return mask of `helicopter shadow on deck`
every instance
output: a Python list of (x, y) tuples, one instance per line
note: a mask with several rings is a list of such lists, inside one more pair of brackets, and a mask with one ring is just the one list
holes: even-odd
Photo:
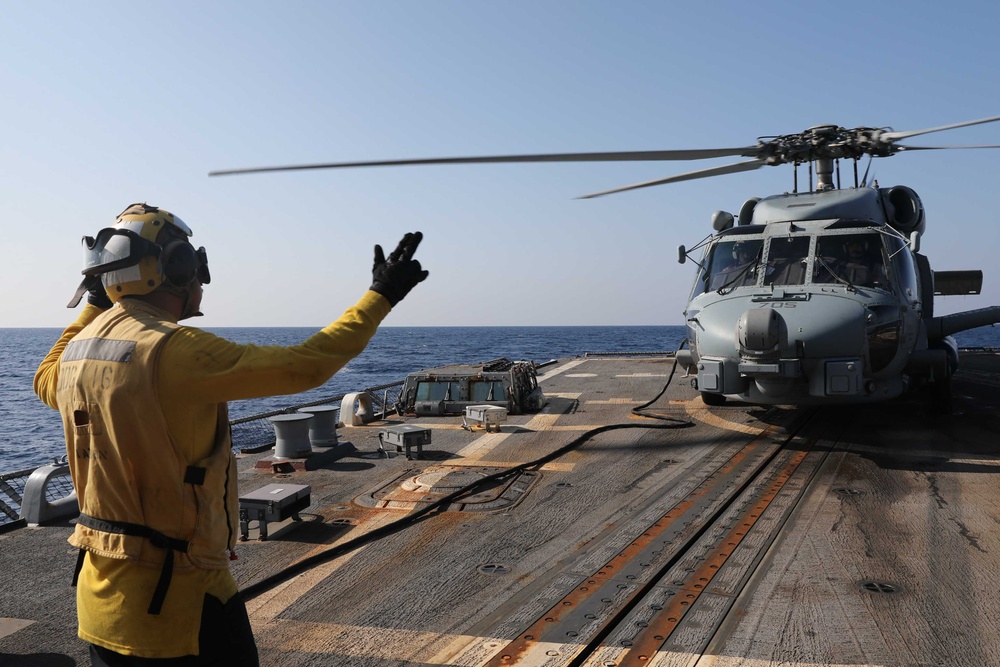
[[(992, 462), (1000, 455), (1000, 447), (990, 432), (974, 421), (975, 417), (962, 410), (962, 405), (959, 401), (953, 414), (930, 413), (918, 397), (878, 404), (823, 409), (832, 412), (838, 422), (849, 424), (838, 438), (850, 447), (851, 452), (870, 461), (880, 469), (912, 471), (918, 473), (977, 473), (1000, 474), (1000, 464)], [(985, 459), (977, 463), (976, 458)]]
[[(738, 424), (776, 426), (789, 429), (803, 418), (821, 416), (832, 418), (832, 422), (849, 425), (835, 439), (850, 445), (851, 451), (884, 469), (908, 470), (920, 473), (946, 472), (963, 473), (1000, 473), (1000, 465), (987, 460), (981, 463), (968, 459), (1000, 457), (1000, 446), (990, 434), (995, 432), (995, 416), (991, 410), (976, 406), (962, 399), (956, 399), (954, 411), (950, 414), (927, 409), (927, 396), (919, 393), (883, 403), (861, 405), (827, 406), (813, 408), (735, 404), (709, 408), (710, 414)], [(662, 417), (683, 418), (688, 416), (682, 410), (656, 410), (648, 409)], [(664, 445), (663, 441), (645, 438), (634, 444), (644, 448)], [(933, 448), (915, 449), (914, 444), (928, 441), (928, 435), (936, 435)], [(614, 448), (618, 447), (587, 444), (588, 449)], [(714, 443), (714, 437), (705, 439), (705, 445)], [(670, 442), (667, 446), (674, 447), (683, 443)], [(682, 445), (693, 444), (687, 440)]]

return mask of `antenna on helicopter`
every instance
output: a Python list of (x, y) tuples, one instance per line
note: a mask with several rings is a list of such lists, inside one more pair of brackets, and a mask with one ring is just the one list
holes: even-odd
[(868, 180), (869, 172), (871, 168), (873, 160), (872, 156), (869, 155), (868, 165), (866, 167), (865, 171), (864, 176), (860, 185), (862, 188), (867, 186)]

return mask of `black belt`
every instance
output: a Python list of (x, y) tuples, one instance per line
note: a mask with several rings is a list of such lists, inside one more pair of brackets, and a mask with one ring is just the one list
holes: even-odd
[[(172, 552), (177, 551), (187, 553), (189, 542), (169, 537), (147, 526), (125, 522), (100, 519), (81, 513), (78, 522), (85, 527), (104, 532), (147, 538), (154, 546), (167, 550), (162, 570), (147, 613), (155, 615), (160, 613), (172, 577), (174, 557)], [(77, 584), (79, 573), (82, 568), (85, 550), (81, 548), (73, 578), (73, 587)]]

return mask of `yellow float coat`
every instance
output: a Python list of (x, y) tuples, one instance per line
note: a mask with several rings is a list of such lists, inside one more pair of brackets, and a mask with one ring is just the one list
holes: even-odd
[[(218, 441), (221, 417), (227, 401), (301, 392), (320, 385), (363, 350), (391, 307), (383, 297), (369, 290), (345, 315), (298, 345), (288, 347), (240, 345), (193, 327), (180, 327), (162, 343), (152, 380), (168, 435), (184, 461), (197, 464), (209, 457)], [(137, 561), (104, 556), (91, 552), (84, 562), (77, 588), (79, 637), (120, 653), (156, 658), (196, 654), (202, 601), (207, 592), (225, 603), (238, 589), (228, 569), (176, 568), (160, 615), (147, 614), (150, 599), (160, 574), (160, 567), (140, 565)], [(125, 299), (105, 314), (92, 306), (86, 307), (75, 323), (68, 327), (38, 368), (35, 379), (35, 392), (50, 406), (70, 413), (69, 423), (75, 429), (72, 406), (60, 406), (57, 392), (62, 354), (68, 344), (92, 322), (99, 327), (105, 318), (121, 317), (121, 309), (135, 309), (135, 313), (161, 320), (168, 330), (177, 324), (169, 314), (135, 299)], [(151, 549), (152, 558), (162, 564), (164, 549)]]

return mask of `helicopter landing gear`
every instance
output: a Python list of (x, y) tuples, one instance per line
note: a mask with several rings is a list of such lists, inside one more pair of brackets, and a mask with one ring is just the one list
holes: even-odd
[(929, 384), (928, 389), (929, 407), (932, 413), (945, 415), (953, 413), (953, 395), (951, 377), (945, 379), (936, 381)]
[(725, 395), (717, 393), (707, 392), (700, 392), (702, 400), (707, 406), (720, 406), (725, 405), (727, 400)]

